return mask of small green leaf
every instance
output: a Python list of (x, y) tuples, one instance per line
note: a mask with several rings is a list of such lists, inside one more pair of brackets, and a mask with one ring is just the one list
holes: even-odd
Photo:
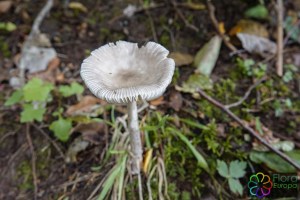
[(10, 32), (14, 31), (17, 27), (14, 23), (10, 22), (0, 22), (0, 30), (4, 30), (8, 32)]
[(56, 137), (60, 140), (64, 142), (66, 142), (69, 138), (70, 135), (69, 134), (72, 128), (72, 122), (70, 120), (60, 117), (59, 119), (51, 123), (50, 127), (49, 127), (51, 131), (53, 131)]
[(237, 179), (230, 178), (228, 179), (229, 185), (229, 187), (232, 192), (236, 194), (242, 195), (243, 193), (243, 188), (239, 180)]
[(217, 161), (217, 168), (218, 172), (221, 176), (226, 178), (230, 177), (229, 170), (227, 165), (224, 161), (218, 160)]
[(46, 112), (46, 109), (44, 108), (38, 108), (40, 107), (35, 108), (32, 103), (28, 104), (24, 104), (23, 109), (23, 111), (21, 113), (21, 123), (29, 122), (33, 122), (34, 120), (41, 121), (42, 121), (44, 113)]
[(291, 81), (292, 79), (293, 81), (293, 72), (289, 70), (285, 72), (282, 78), (285, 83), (287, 83)]
[(12, 95), (7, 99), (4, 105), (6, 106), (10, 106), (20, 102), (22, 100), (23, 96), (23, 91), (21, 90), (18, 90), (14, 91)]
[(37, 78), (33, 78), (25, 85), (23, 90), (24, 92), (24, 100), (27, 101), (36, 101), (45, 102), (48, 98), (49, 95), (51, 91), (55, 87), (50, 83), (43, 83), (43, 81), (42, 80)]
[(212, 80), (208, 77), (204, 75), (200, 74), (192, 74), (188, 79), (187, 81), (183, 83), (182, 88), (179, 90), (181, 91), (189, 93), (195, 93), (199, 88), (203, 89), (207, 89), (209, 90), (213, 88), (213, 84)]
[[(251, 161), (256, 162), (254, 163), (260, 164), (262, 163), (269, 167), (271, 169), (277, 172), (282, 173), (292, 173), (296, 172), (295, 168), (280, 157), (276, 154), (272, 152), (263, 152), (253, 151), (250, 153), (250, 157)], [(292, 150), (294, 151), (284, 152), (297, 163), (300, 164), (300, 150)]]
[(193, 145), (188, 139), (188, 138), (179, 131), (173, 128), (169, 127), (167, 129), (172, 133), (174, 133), (184, 142), (194, 155), (198, 162), (199, 166), (203, 168), (206, 172), (210, 173), (210, 171), (207, 163), (205, 159), (201, 154)]
[(245, 168), (246, 170), (247, 163), (242, 161), (235, 160), (235, 161), (230, 162), (229, 169), (230, 177), (236, 178), (240, 178), (244, 177), (245, 173), (246, 173)]
[(286, 98), (288, 99), (285, 99), (285, 104), (287, 108), (292, 108), (293, 104), (290, 98)]
[(83, 93), (84, 89), (83, 86), (76, 82), (72, 82), (70, 86), (64, 85), (65, 86), (60, 86), (59, 88), (59, 92), (61, 93), (63, 97), (68, 97), (76, 94), (80, 94)]
[(263, 19), (267, 19), (269, 14), (267, 8), (263, 5), (259, 4), (259, 5), (249, 8), (245, 13), (245, 16), (250, 18)]

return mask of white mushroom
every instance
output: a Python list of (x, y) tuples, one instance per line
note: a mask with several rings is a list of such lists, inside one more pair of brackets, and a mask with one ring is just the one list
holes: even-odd
[(134, 163), (132, 167), (132, 173), (136, 174), (140, 172), (140, 163), (142, 159), (142, 149), (138, 122), (137, 107), (136, 102), (138, 99), (151, 100), (161, 96), (171, 82), (174, 71), (175, 64), (173, 59), (167, 58), (169, 51), (162, 46), (154, 42), (148, 42), (146, 45), (139, 48), (137, 44), (124, 41), (119, 41), (115, 43), (110, 43), (99, 48), (93, 51), (90, 56), (83, 61), (80, 74), (85, 83), (94, 95), (111, 103), (128, 104), (128, 114), (129, 118), (128, 125), (131, 137), (131, 150), (134, 156)]

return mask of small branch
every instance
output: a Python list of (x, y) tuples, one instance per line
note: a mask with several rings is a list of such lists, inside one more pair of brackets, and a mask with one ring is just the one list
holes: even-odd
[(229, 37), (222, 32), (220, 31), (219, 27), (219, 23), (215, 15), (215, 8), (211, 1), (212, 0), (207, 0), (207, 6), (209, 14), (209, 15), (214, 26), (220, 36), (224, 42), (225, 44), (231, 51), (236, 52), (239, 50), (231, 43), (230, 44)]
[(26, 125), (26, 136), (27, 142), (29, 146), (31, 154), (31, 158), (32, 172), (34, 188), (34, 200), (37, 200), (38, 187), (36, 171), (36, 156), (33, 145), (32, 140), (30, 134), (30, 125), (28, 122)]
[(192, 24), (190, 24), (183, 14), (178, 8), (176, 3), (172, 0), (171, 2), (175, 10), (179, 16), (185, 24), (185, 26), (196, 32), (199, 32), (199, 29), (195, 26)]
[(39, 13), (37, 17), (35, 19), (33, 24), (32, 29), (30, 33), (29, 37), (33, 37), (35, 35), (40, 33), (40, 29), (39, 28), (43, 20), (48, 12), (49, 12), (53, 5), (53, 0), (47, 0), (47, 2), (43, 8)]
[(51, 139), (47, 133), (35, 124), (33, 123), (32, 122), (32, 126), (38, 130), (47, 140), (51, 143), (58, 152), (59, 153), (61, 158), (64, 159), (65, 159), (65, 156), (63, 152), (57, 143)]
[(284, 35), (283, 30), (283, 20), (284, 16), (283, 0), (277, 0), (277, 8), (278, 16), (277, 21), (278, 19), (277, 34), (277, 56), (276, 69), (277, 75), (281, 77), (283, 74), (283, 39)]
[(128, 103), (128, 126), (130, 135), (130, 139), (131, 149), (133, 155), (132, 162), (132, 174), (140, 174), (140, 164), (142, 160), (142, 151), (143, 153), (142, 147), (140, 134), (138, 120), (138, 116), (136, 100), (132, 102)]
[(202, 97), (203, 97), (211, 103), (223, 111), (234, 120), (247, 131), (255, 138), (269, 149), (278, 155), (293, 166), (299, 171), (300, 171), (300, 167), (299, 164), (298, 164), (288, 156), (282, 152), (278, 150), (273, 147), (264, 139), (254, 130), (242, 121), (242, 119), (241, 119), (233, 113), (221, 103), (209, 96), (202, 90), (200, 89), (198, 89), (198, 91)]
[(267, 77), (263, 77), (257, 81), (250, 87), (248, 89), (243, 97), (238, 101), (234, 103), (228, 105), (224, 105), (227, 109), (231, 109), (230, 108), (238, 106), (244, 102), (248, 97), (251, 93), (253, 89), (257, 87), (260, 84), (267, 79)]

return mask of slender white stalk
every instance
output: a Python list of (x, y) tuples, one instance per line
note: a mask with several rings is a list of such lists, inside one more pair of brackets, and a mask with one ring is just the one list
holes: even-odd
[(140, 174), (140, 165), (142, 158), (142, 150), (141, 139), (140, 135), (138, 119), (137, 106), (136, 101), (133, 101), (128, 103), (128, 127), (130, 135), (130, 137), (131, 151), (133, 156), (132, 161), (132, 169), (131, 173), (134, 174)]

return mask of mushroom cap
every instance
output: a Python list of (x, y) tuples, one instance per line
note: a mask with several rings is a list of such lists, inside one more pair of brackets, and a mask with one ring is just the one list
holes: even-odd
[(137, 43), (133, 43), (124, 41), (118, 41), (116, 44), (112, 43), (107, 44), (91, 52), (91, 55), (82, 62), (80, 74), (82, 78), (87, 86), (94, 95), (111, 103), (127, 103), (138, 99), (151, 100), (156, 98), (162, 95), (171, 81), (174, 73), (175, 63), (173, 59), (167, 58), (169, 51), (159, 44), (152, 42), (148, 42), (146, 45), (139, 48)]

